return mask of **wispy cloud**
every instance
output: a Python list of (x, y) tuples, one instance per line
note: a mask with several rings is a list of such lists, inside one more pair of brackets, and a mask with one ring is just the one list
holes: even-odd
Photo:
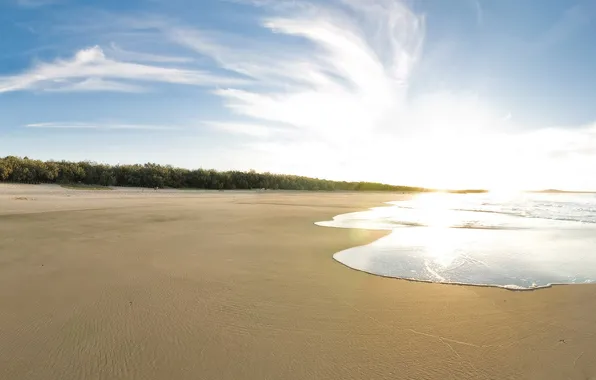
[(135, 130), (172, 131), (182, 129), (179, 127), (173, 126), (142, 124), (131, 124), (109, 123), (88, 123), (84, 122), (80, 123), (74, 122), (45, 122), (41, 123), (33, 123), (27, 124), (23, 127), (30, 128), (57, 129), (84, 129), (107, 130)]
[(590, 24), (594, 13), (583, 4), (575, 4), (566, 10), (552, 25), (552, 26), (541, 35), (538, 41), (532, 45), (531, 52), (538, 54), (553, 48), (554, 47), (565, 42), (575, 34)]
[(19, 6), (27, 8), (36, 8), (49, 5), (58, 4), (63, 2), (66, 0), (16, 0), (16, 4)]
[[(506, 111), (496, 109), (479, 94), (462, 92), (459, 88), (412, 93), (411, 87), (421, 61), (425, 37), (425, 18), (398, 0), (334, 0), (323, 4), (317, 1), (232, 0), (258, 6), (267, 15), (257, 23), (266, 38), (250, 38), (231, 32), (207, 30), (154, 16), (112, 20), (119, 35), (147, 33), (162, 45), (175, 43), (176, 55), (162, 54), (166, 50), (139, 48), (128, 40), (120, 47), (120, 40), (104, 50), (94, 47), (79, 51), (73, 58), (38, 64), (18, 75), (0, 77), (0, 92), (23, 90), (136, 92), (151, 89), (151, 84), (162, 83), (202, 86), (220, 99), (233, 116), (224, 113), (219, 120), (196, 122), (213, 132), (237, 136), (242, 145), (231, 160), (260, 169), (340, 179), (371, 180), (439, 187), (492, 187), (507, 184), (517, 187), (554, 187), (551, 178), (577, 188), (581, 187), (579, 171), (589, 172), (596, 163), (596, 133), (593, 126), (563, 126), (546, 130), (529, 131)], [(148, 129), (172, 129), (166, 126), (107, 123), (52, 123), (28, 124), (27, 128)], [(548, 43), (558, 42), (574, 31), (574, 21), (584, 22), (580, 11), (572, 9), (552, 32)], [(107, 16), (101, 25), (88, 25), (89, 34), (112, 27)], [(470, 0), (476, 8), (477, 22), (482, 23), (483, 14), (478, 0)]]
[(0, 93), (30, 89), (37, 90), (66, 90), (71, 89), (80, 91), (86, 88), (95, 91), (101, 90), (108, 91), (113, 90), (120, 91), (133, 89), (130, 85), (120, 81), (155, 82), (202, 86), (227, 85), (242, 84), (242, 80), (213, 74), (205, 71), (165, 67), (145, 64), (119, 61), (107, 57), (99, 46), (89, 48), (78, 51), (72, 59), (61, 59), (48, 63), (39, 63), (31, 69), (23, 73), (11, 76), (0, 76)]
[(173, 56), (154, 54), (150, 53), (127, 50), (122, 48), (116, 44), (112, 42), (109, 47), (109, 52), (112, 57), (116, 59), (124, 61), (143, 62), (168, 63), (188, 63), (193, 61), (193, 58), (189, 57)]
[[(211, 59), (221, 67), (253, 78), (259, 86), (221, 88), (213, 91), (235, 115), (246, 118), (245, 122), (219, 122), (215, 127), (222, 132), (252, 136), (246, 145), (252, 153), (241, 155), (266, 162), (265, 168), (281, 171), (286, 170), (323, 177), (380, 180), (432, 186), (532, 187), (549, 186), (549, 168), (574, 186), (565, 169), (567, 165), (582, 166), (573, 156), (581, 150), (589, 163), (596, 159), (586, 153), (596, 151), (596, 140), (585, 138), (592, 135), (591, 127), (571, 129), (567, 127), (556, 128), (549, 132), (540, 131), (520, 132), (528, 129), (514, 123), (508, 113), (493, 108), (478, 94), (453, 91), (428, 92), (414, 95), (409, 91), (414, 73), (418, 66), (425, 37), (425, 18), (411, 11), (403, 2), (390, 0), (361, 1), (339, 0), (326, 6), (316, 3), (258, 1), (256, 5), (267, 8), (270, 15), (260, 25), (277, 38), (266, 43), (243, 40), (233, 36), (185, 27), (163, 28), (165, 34), (173, 41)], [(290, 141), (284, 141), (270, 125), (291, 125), (295, 133)], [(483, 11), (478, 1), (474, 1), (477, 22), (482, 23)], [(558, 152), (561, 140), (552, 135), (563, 136), (569, 143), (565, 152)], [(386, 172), (395, 163), (395, 175)], [(276, 43), (286, 43), (283, 49), (276, 48)]]
[(120, 92), (139, 93), (149, 91), (149, 88), (138, 85), (122, 82), (124, 81), (115, 81), (98, 78), (90, 78), (79, 81), (56, 80), (43, 89), (46, 91), (57, 92), (92, 92), (96, 91), (101, 92)]
[[(374, 129), (382, 119), (387, 119), (403, 104), (408, 82), (422, 46), (424, 35), (424, 19), (414, 14), (398, 1), (378, 1), (372, 4), (349, 0), (343, 0), (344, 6), (339, 8), (328, 8), (302, 2), (289, 12), (265, 19), (262, 26), (278, 36), (289, 38), (284, 50), (247, 42), (242, 45), (235, 45), (236, 39), (211, 34), (189, 28), (173, 28), (166, 31), (172, 40), (211, 58), (224, 68), (260, 80), (269, 90), (261, 88), (257, 91), (250, 89), (228, 88), (215, 91), (235, 113), (259, 120), (292, 125), (323, 136), (327, 139), (343, 140)], [(358, 14), (363, 25), (354, 22), (353, 14)], [(373, 24), (376, 33), (365, 33)], [(294, 38), (309, 44), (292, 42)]]
[(476, 20), (478, 25), (482, 25), (484, 21), (484, 13), (480, 0), (470, 0), (475, 10), (476, 14)]
[(288, 127), (284, 128), (283, 127), (266, 125), (261, 123), (233, 122), (207, 121), (202, 123), (203, 124), (215, 130), (224, 132), (236, 135), (247, 136), (258, 138), (268, 138), (272, 137), (279, 138), (285, 136), (295, 136), (295, 131)]

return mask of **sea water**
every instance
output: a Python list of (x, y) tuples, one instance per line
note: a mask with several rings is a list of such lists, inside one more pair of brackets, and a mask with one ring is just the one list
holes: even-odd
[(370, 244), (345, 250), (335, 254), (333, 258), (349, 267), (377, 275), (422, 281), (503, 287), (511, 289), (533, 289), (558, 284), (592, 283), (596, 281), (596, 194), (574, 194), (568, 193), (464, 194), (428, 193), (415, 196), (408, 200), (391, 202), (384, 206), (360, 212), (338, 215), (331, 220), (315, 223), (320, 226), (359, 229), (390, 230), (390, 234)]

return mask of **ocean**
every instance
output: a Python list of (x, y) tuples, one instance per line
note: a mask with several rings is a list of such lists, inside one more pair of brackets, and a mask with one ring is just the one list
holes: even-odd
[(349, 267), (376, 275), (422, 281), (498, 287), (522, 290), (535, 289), (556, 284), (574, 284), (596, 282), (596, 194), (561, 193), (469, 194), (424, 193), (403, 201), (388, 202), (385, 206), (364, 211), (339, 215), (328, 221), (316, 222), (318, 226), (359, 229), (390, 230), (390, 234), (370, 244), (335, 253), (334, 259)]

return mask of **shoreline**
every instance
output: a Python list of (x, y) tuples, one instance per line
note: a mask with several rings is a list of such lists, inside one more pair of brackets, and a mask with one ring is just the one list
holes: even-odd
[(333, 257), (336, 262), (354, 271), (365, 273), (372, 276), (377, 276), (383, 278), (403, 281), (452, 286), (470, 287), (489, 288), (495, 288), (508, 291), (517, 292), (529, 292), (548, 289), (550, 288), (562, 286), (596, 286), (596, 284), (592, 283), (571, 284), (559, 283), (553, 283), (546, 285), (537, 287), (529, 288), (520, 287), (515, 285), (506, 286), (486, 284), (477, 284), (454, 282), (434, 281), (419, 279), (386, 275), (374, 273), (352, 267)]
[(117, 192), (79, 192), (72, 196), (39, 193), (34, 202), (16, 201), (0, 187), (0, 215), (10, 208), (18, 215), (0, 218), (0, 313), (0, 378), (32, 380), (107, 378), (116, 380), (173, 378), (185, 380), (200, 378), (229, 380), (269, 378), (295, 380), (311, 378), (356, 379), (418, 378), (444, 379), (457, 374), (457, 379), (498, 378), (531, 378), (552, 380), (596, 376), (596, 364), (588, 358), (595, 357), (596, 319), (587, 317), (596, 313), (596, 286), (554, 286), (539, 292), (506, 292), (490, 287), (457, 286), (390, 279), (346, 268), (331, 257), (336, 252), (373, 242), (389, 232), (319, 227), (314, 222), (342, 213), (366, 209), (396, 198), (393, 194), (347, 193), (239, 194), (121, 197)]
[[(579, 269), (577, 259), (574, 263), (576, 272), (561, 272), (577, 274), (566, 278), (558, 275), (559, 267), (543, 268), (543, 273), (536, 273), (534, 278), (532, 268), (527, 266), (533, 264), (540, 265), (540, 260), (531, 250), (527, 252), (529, 259), (517, 259), (521, 267), (526, 266), (526, 270), (516, 273), (513, 277), (506, 275), (503, 268), (499, 271), (486, 273), (483, 279), (460, 275), (456, 272), (447, 274), (445, 278), (428, 267), (427, 258), (432, 263), (437, 259), (432, 252), (433, 248), (428, 248), (428, 239), (433, 239), (433, 235), (426, 236), (426, 239), (408, 248), (414, 250), (409, 253), (402, 250), (407, 247), (395, 241), (389, 245), (380, 243), (385, 237), (398, 231), (403, 241), (408, 241), (407, 236), (425, 230), (430, 231), (431, 226), (423, 223), (408, 223), (395, 220), (396, 215), (392, 214), (388, 220), (377, 215), (374, 211), (386, 209), (390, 210), (395, 206), (400, 207), (400, 201), (388, 201), (379, 206), (353, 212), (337, 214), (326, 220), (313, 222), (318, 227), (362, 230), (386, 231), (385, 235), (373, 242), (333, 253), (333, 260), (353, 270), (365, 273), (369, 275), (408, 281), (451, 285), (498, 288), (513, 291), (535, 291), (563, 285), (596, 285), (593, 279), (593, 272), (583, 272)], [(538, 227), (520, 227), (486, 226), (474, 227), (451, 224), (444, 227), (442, 234), (457, 230), (465, 230), (472, 234), (476, 234), (475, 230), (490, 231), (543, 231)], [(374, 264), (378, 260), (386, 260), (388, 247), (396, 252), (402, 252), (391, 257), (392, 263)], [(472, 255), (486, 251), (489, 244), (482, 247), (476, 245), (475, 249), (462, 256)], [(495, 211), (462, 210), (458, 208), (449, 210), (454, 212), (465, 211), (496, 213)], [(443, 264), (437, 264), (447, 272), (455, 269)], [(493, 263), (497, 269), (504, 262), (495, 259)], [(529, 239), (526, 244), (539, 247), (538, 243)], [(559, 258), (559, 264), (564, 266), (571, 263)], [(416, 261), (424, 260), (424, 267), (418, 268)], [(499, 253), (508, 252), (511, 247), (502, 247)], [(593, 245), (595, 241), (591, 240), (584, 244), (587, 249), (589, 244)], [(553, 255), (553, 253), (535, 248), (535, 250)], [(589, 223), (585, 228), (590, 230), (595, 227)], [(544, 231), (557, 231), (551, 226)], [(494, 266), (479, 261), (487, 268)], [(510, 259), (510, 265), (516, 266), (514, 259)], [(420, 246), (424, 253), (415, 253)], [(533, 219), (548, 220), (543, 218), (529, 217)], [(563, 243), (558, 249), (565, 249)], [(482, 255), (477, 260), (485, 260)], [(457, 258), (459, 254), (451, 253)], [(392, 270), (386, 269), (395, 266)], [(562, 251), (556, 253), (560, 256)], [(583, 225), (583, 223), (571, 221)]]

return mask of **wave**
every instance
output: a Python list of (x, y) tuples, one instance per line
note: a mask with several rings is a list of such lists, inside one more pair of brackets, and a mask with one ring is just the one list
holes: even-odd
[[(316, 225), (324, 227), (348, 228), (378, 230), (391, 230), (395, 228), (419, 227), (423, 227), (427, 228), (432, 227), (436, 227), (431, 224), (427, 224), (419, 222), (403, 221), (391, 221), (377, 222), (366, 220), (345, 220), (343, 224), (342, 222), (337, 220), (329, 221), (315, 222)], [(465, 223), (467, 224), (457, 224), (446, 226), (441, 226), (441, 228), (480, 230), (515, 230), (534, 229), (531, 227), (513, 226), (484, 225), (480, 224)]]
[(525, 213), (516, 212), (500, 211), (487, 210), (473, 209), (452, 209), (453, 211), (468, 212), (472, 212), (492, 214), (506, 215), (511, 216), (523, 218), (535, 219), (539, 219), (559, 221), (565, 221), (585, 223), (596, 224), (596, 220), (587, 219), (583, 218), (575, 217), (550, 216), (550, 217), (542, 215), (532, 215)]
[[(512, 209), (511, 211), (503, 210), (493, 210), (477, 208), (447, 208), (446, 211), (475, 213), (486, 214), (493, 214), (532, 219), (540, 219), (566, 222), (566, 221), (592, 224), (596, 224), (596, 208), (586, 208), (576, 207), (569, 210), (572, 211), (587, 213), (591, 215), (580, 215), (576, 216), (572, 215), (563, 216), (557, 215), (539, 215), (530, 210), (518, 209)], [(402, 205), (391, 202), (386, 202), (396, 208), (417, 211), (424, 211), (424, 208)], [(553, 205), (552, 207), (563, 208), (563, 205)], [(451, 228), (468, 228), (466, 227), (457, 227), (455, 226)]]
[[(526, 287), (514, 284), (509, 284), (503, 285), (483, 283), (469, 283), (450, 281), (443, 279), (439, 281), (434, 281), (409, 277), (404, 277), (380, 274), (375, 272), (365, 270), (356, 268), (349, 265), (336, 258), (334, 254), (334, 260), (343, 265), (353, 270), (381, 277), (414, 282), (427, 283), (436, 283), (448, 285), (464, 286), (487, 287), (494, 287), (514, 291), (530, 291), (549, 288), (554, 286), (571, 285), (576, 285), (578, 284), (560, 283), (555, 282), (542, 285), (535, 285), (530, 287)], [(584, 282), (584, 284), (590, 284), (594, 282)]]
[(583, 209), (595, 209), (593, 204), (582, 205), (577, 202), (553, 205), (533, 199), (524, 207), (511, 202), (496, 204), (489, 209), (482, 209), (477, 199), (459, 204), (435, 202), (421, 202), (420, 207), (412, 202), (388, 202), (390, 206), (372, 208), (366, 211), (337, 215), (331, 221), (317, 222), (318, 226), (392, 231), (391, 233), (367, 245), (348, 249), (332, 255), (334, 259), (350, 268), (375, 275), (412, 281), (443, 283), (455, 285), (489, 286), (513, 290), (534, 290), (561, 284), (579, 284), (596, 282), (596, 256), (592, 253), (596, 243), (596, 215), (588, 213), (581, 215), (567, 214), (579, 206)]
[[(483, 225), (481, 224), (466, 223), (464, 224), (456, 224), (443, 227), (446, 228), (459, 229), (496, 230), (515, 230), (530, 229), (530, 227), (514, 226)], [(391, 222), (398, 226), (413, 227), (436, 227), (431, 224), (419, 223), (420, 222), (395, 221)]]

